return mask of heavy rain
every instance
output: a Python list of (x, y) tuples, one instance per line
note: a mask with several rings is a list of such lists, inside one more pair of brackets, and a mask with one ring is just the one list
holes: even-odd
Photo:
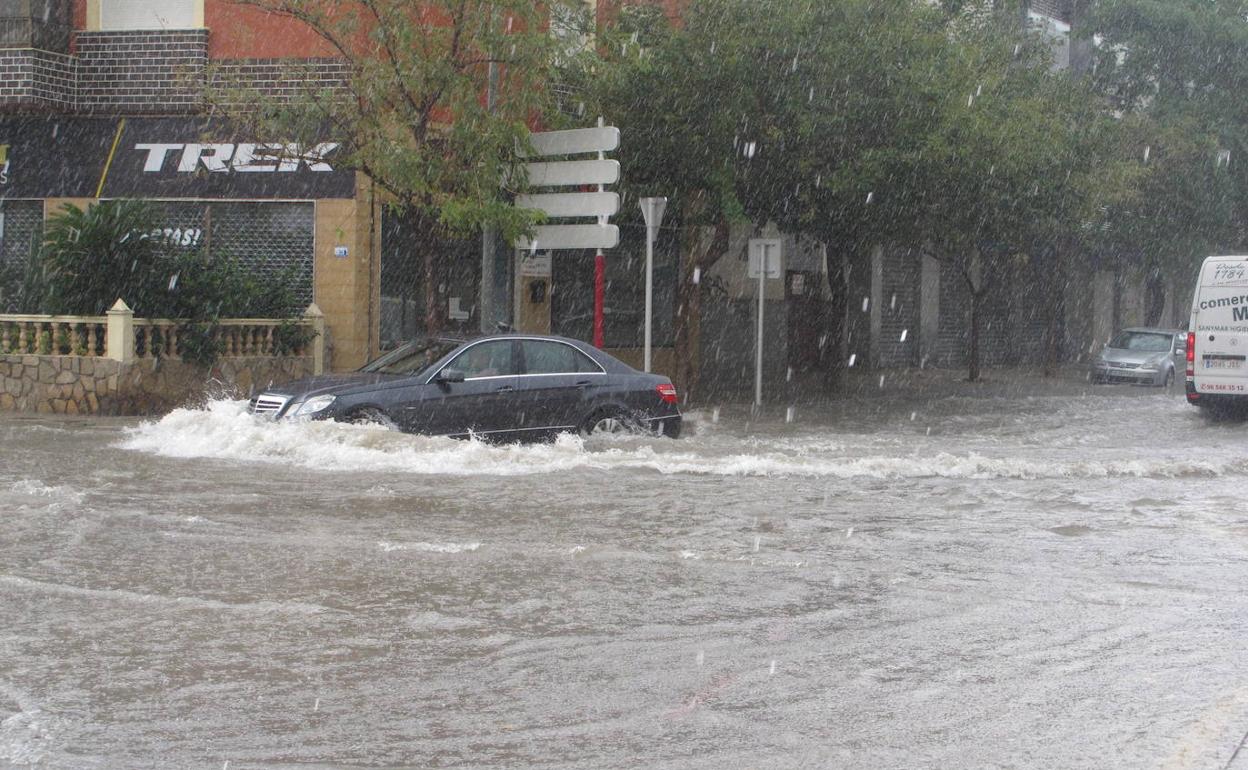
[(1248, 5), (1236, 0), (27, 0), (0, 5), (0, 768), (577, 767), (746, 768), (1248, 768), (1248, 331), (1248, 137)]

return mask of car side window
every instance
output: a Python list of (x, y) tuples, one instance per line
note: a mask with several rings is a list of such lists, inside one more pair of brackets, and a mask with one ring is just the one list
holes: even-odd
[(497, 340), (473, 345), (456, 356), (446, 367), (463, 372), (466, 379), (497, 376), (508, 376), (517, 374), (513, 342), (508, 340)]
[(526, 340), (522, 342), (527, 374), (559, 374), (601, 372), (601, 368), (585, 354), (570, 345), (562, 343), (536, 340)]

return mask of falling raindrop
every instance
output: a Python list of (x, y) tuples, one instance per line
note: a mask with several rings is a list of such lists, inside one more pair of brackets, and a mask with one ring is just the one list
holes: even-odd
[(847, 539), (851, 538), (854, 532), (854, 527), (849, 527), (846, 531), (846, 539)]
[(1144, 150), (1143, 156), (1143, 160), (1146, 164), (1149, 160), (1151, 152), (1151, 146), (1146, 146)]
[(885, 375), (881, 375), (879, 379), (879, 388), (883, 388), (884, 387), (885, 379)]
[(761, 536), (756, 535), (754, 539), (753, 550), (755, 553), (759, 552), (761, 541)]
[(793, 375), (793, 369), (791, 366), (787, 368), (786, 375), (786, 382), (791, 382)]
[(692, 279), (692, 283), (696, 285), (700, 284), (701, 270), (699, 267), (695, 267), (693, 272)]
[(975, 96), (978, 97), (982, 95), (982, 84), (979, 84), (975, 92)]
[(774, 676), (776, 672), (777, 664), (776, 660), (772, 659), (770, 663), (770, 667), (769, 676)]
[(851, 354), (848, 361), (848, 367), (853, 367), (855, 363), (856, 359), (856, 354)]
[(814, 87), (812, 86), (809, 91), (808, 102), (813, 102), (815, 91)]
[(900, 335), (899, 341), (904, 343), (907, 339), (908, 335), (908, 329), (903, 329)]
[(718, 423), (720, 418), (720, 407), (717, 406), (712, 409), (712, 423)]
[(171, 291), (175, 290), (178, 281), (179, 275), (178, 273), (174, 273), (170, 278), (168, 285), (168, 290)]
[(712, 41), (710, 46), (709, 53), (714, 54), (716, 50), (717, 41)]
[(890, 310), (896, 310), (897, 297), (895, 293), (891, 295), (890, 302)]
[(926, 430), (925, 435), (930, 436), (931, 431), (931, 427), (929, 426)]
[(869, 192), (866, 199), (866, 204), (871, 204), (873, 200), (874, 193), (873, 192)]
[(789, 406), (786, 410), (786, 423), (793, 423), (795, 416), (795, 406)]
[(917, 416), (917, 412), (912, 412), (910, 416), (910, 421), (914, 422)]
[(696, 663), (699, 667), (704, 665), (705, 657), (704, 650), (699, 649), (697, 653), (696, 658)]
[(862, 311), (867, 313), (869, 306), (869, 297), (864, 297), (862, 304)]
[(744, 149), (744, 155), (747, 159), (751, 159), (754, 157), (756, 150), (756, 142), (751, 141), (746, 143)]
[(815, 183), (815, 187), (817, 188), (821, 187), (821, 174), (817, 174)]
[(970, 107), (973, 105), (974, 98), (974, 94), (972, 94), (968, 96), (968, 101), (967, 106)]
[(314, 706), (314, 712), (319, 712), (319, 706), (320, 700), (318, 697), (315, 701)]

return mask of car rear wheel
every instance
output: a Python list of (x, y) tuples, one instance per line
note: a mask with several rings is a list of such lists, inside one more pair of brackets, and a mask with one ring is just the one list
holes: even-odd
[(581, 435), (606, 434), (626, 434), (635, 433), (637, 429), (636, 421), (629, 418), (620, 410), (608, 410), (594, 413), (582, 424), (580, 431)]
[(1175, 370), (1172, 368), (1167, 371), (1163, 384), (1163, 388), (1167, 391), (1172, 390), (1175, 382), (1176, 377)]

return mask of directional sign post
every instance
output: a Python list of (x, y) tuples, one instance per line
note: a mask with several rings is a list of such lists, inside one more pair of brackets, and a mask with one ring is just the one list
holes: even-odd
[[(605, 158), (605, 153), (619, 148), (620, 129), (604, 125), (600, 117), (598, 127), (530, 134), (529, 147), (520, 149), (522, 157), (536, 159), (525, 164), (525, 172), (530, 188), (556, 188), (517, 196), (516, 207), (540, 210), (548, 217), (562, 222), (535, 227), (531, 237), (520, 238), (514, 244), (516, 248), (525, 250), (596, 249), (594, 344), (601, 347), (605, 262), (602, 250), (616, 247), (619, 242), (619, 228), (609, 223), (609, 217), (619, 211), (620, 202), (618, 194), (606, 191), (604, 186), (618, 182), (621, 170), (618, 161)], [(598, 155), (596, 159), (572, 158), (567, 157), (592, 154)], [(596, 185), (598, 192), (572, 191)], [(593, 224), (575, 221), (590, 218), (594, 220)]]

